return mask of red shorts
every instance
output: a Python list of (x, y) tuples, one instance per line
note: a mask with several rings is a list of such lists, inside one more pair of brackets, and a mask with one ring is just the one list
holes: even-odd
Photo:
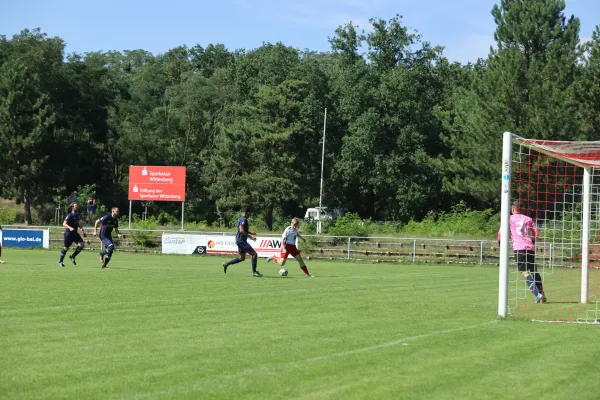
[(282, 257), (286, 257), (286, 254), (290, 254), (293, 258), (294, 257), (300, 254), (300, 252), (296, 246), (297, 245), (289, 244), (285, 244), (285, 250), (283, 250), (281, 251), (281, 255)]

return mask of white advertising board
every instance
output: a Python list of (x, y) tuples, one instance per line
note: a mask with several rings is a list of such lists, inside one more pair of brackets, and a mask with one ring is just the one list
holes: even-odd
[[(208, 235), (206, 238), (206, 254), (211, 255), (233, 255), (238, 254), (238, 248), (235, 242), (235, 236), (226, 236)], [(279, 255), (281, 251), (281, 237), (275, 237), (257, 236), (257, 241), (248, 240), (248, 244), (256, 251), (259, 257), (266, 257), (274, 255)]]
[(182, 234), (167, 234), (163, 233), (162, 238), (162, 254), (190, 254), (201, 255), (205, 254), (207, 242), (206, 241), (206, 236), (202, 235)]

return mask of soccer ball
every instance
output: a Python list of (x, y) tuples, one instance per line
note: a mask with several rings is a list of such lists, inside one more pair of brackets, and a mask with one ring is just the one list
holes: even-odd
[(288, 270), (284, 268), (282, 268), (279, 270), (279, 274), (284, 277), (288, 275)]

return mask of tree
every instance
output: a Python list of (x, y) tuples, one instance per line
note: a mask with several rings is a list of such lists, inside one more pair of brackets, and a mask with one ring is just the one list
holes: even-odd
[(572, 16), (567, 20), (564, 15), (565, 3), (561, 0), (502, 0), (500, 5), (495, 5), (492, 11), (497, 27), (495, 34), (497, 49), (491, 51), (484, 68), (474, 75), (469, 89), (456, 91), (452, 107), (445, 112), (445, 138), (452, 151), (446, 163), (445, 189), (450, 193), (468, 198), (476, 207), (498, 207), (499, 180), (497, 171), (501, 155), (501, 139), (503, 131), (509, 131), (525, 137), (561, 140), (582, 138), (581, 122), (578, 118), (575, 80), (577, 72), (577, 61), (580, 54), (579, 43), (579, 20)]
[(211, 221), (215, 219), (215, 204), (208, 201), (208, 194), (205, 188), (208, 179), (206, 172), (206, 163), (213, 157), (212, 153), (218, 138), (222, 133), (227, 108), (235, 101), (232, 88), (232, 84), (229, 80), (229, 71), (225, 69), (216, 69), (209, 78), (197, 73), (188, 73), (181, 84), (167, 89), (167, 96), (171, 108), (170, 115), (170, 124), (173, 134), (163, 145), (163, 153), (166, 161), (178, 165), (185, 165), (187, 169), (187, 196), (190, 201), (186, 201), (187, 215)]
[(587, 140), (600, 140), (600, 26), (596, 26), (592, 36), (592, 40), (586, 44), (585, 49), (586, 56), (582, 68), (582, 76), (580, 80), (579, 90), (581, 109), (584, 121), (584, 129)]
[[(443, 62), (440, 48), (433, 48), (426, 42), (422, 43), (417, 32), (410, 32), (401, 23), (399, 15), (389, 21), (371, 19), (374, 30), (366, 35), (370, 63), (365, 66), (365, 71), (360, 80), (364, 90), (353, 95), (360, 96), (363, 105), (357, 117), (347, 117), (348, 131), (342, 140), (343, 144), (334, 170), (349, 206), (365, 217), (370, 216), (403, 220), (421, 217), (423, 210), (436, 206), (441, 185), (441, 174), (433, 165), (432, 159), (445, 149), (439, 138), (440, 124), (433, 115), (434, 107), (442, 101), (444, 93), (444, 70), (448, 68), (447, 62)], [(349, 61), (353, 57), (343, 57)]]
[(286, 46), (279, 42), (275, 44), (266, 43), (254, 50), (244, 53), (238, 54), (235, 66), (235, 80), (238, 96), (241, 101), (250, 99), (258, 93), (259, 89), (262, 85), (267, 85), (274, 86), (280, 84), (290, 77), (290, 72), (299, 64), (299, 53), (297, 49)]
[(261, 86), (256, 97), (256, 104), (237, 104), (231, 107), (229, 121), (223, 133), (218, 139), (208, 170), (209, 175), (215, 178), (210, 182), (209, 190), (220, 209), (231, 209), (244, 205), (249, 205), (264, 216), (267, 229), (272, 230), (274, 212), (287, 201), (298, 201), (301, 196), (301, 177), (298, 167), (298, 152), (294, 144), (294, 137), (306, 137), (313, 128), (302, 111), (304, 103), (309, 94), (308, 85), (305, 81), (287, 80), (276, 86)]
[(24, 204), (25, 223), (32, 224), (31, 205), (42, 202), (51, 196), (52, 187), (58, 184), (58, 178), (54, 172), (62, 169), (63, 161), (59, 155), (63, 139), (57, 129), (56, 99), (52, 97), (52, 88), (62, 64), (64, 43), (59, 38), (48, 38), (38, 30), (30, 31), (26, 30), (9, 40), (0, 36), (1, 59), (0, 72), (0, 168), (3, 172), (0, 187), (2, 194)]

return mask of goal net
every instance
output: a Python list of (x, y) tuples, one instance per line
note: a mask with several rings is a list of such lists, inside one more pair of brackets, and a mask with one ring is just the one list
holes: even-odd
[[(499, 317), (510, 316), (548, 322), (599, 323), (600, 265), (600, 142), (575, 142), (534, 140), (522, 138), (513, 134), (505, 133), (503, 144), (502, 190), (500, 253)], [(519, 217), (513, 220), (513, 228), (517, 233), (532, 236), (538, 231), (538, 237), (532, 242), (534, 258), (528, 255), (529, 267), (525, 275), (519, 269), (523, 270), (523, 256), (513, 251), (514, 238), (501, 232), (510, 232), (511, 220), (511, 208), (514, 204), (519, 208), (518, 213), (532, 218), (535, 229), (518, 231)], [(521, 256), (521, 264), (516, 261)]]

